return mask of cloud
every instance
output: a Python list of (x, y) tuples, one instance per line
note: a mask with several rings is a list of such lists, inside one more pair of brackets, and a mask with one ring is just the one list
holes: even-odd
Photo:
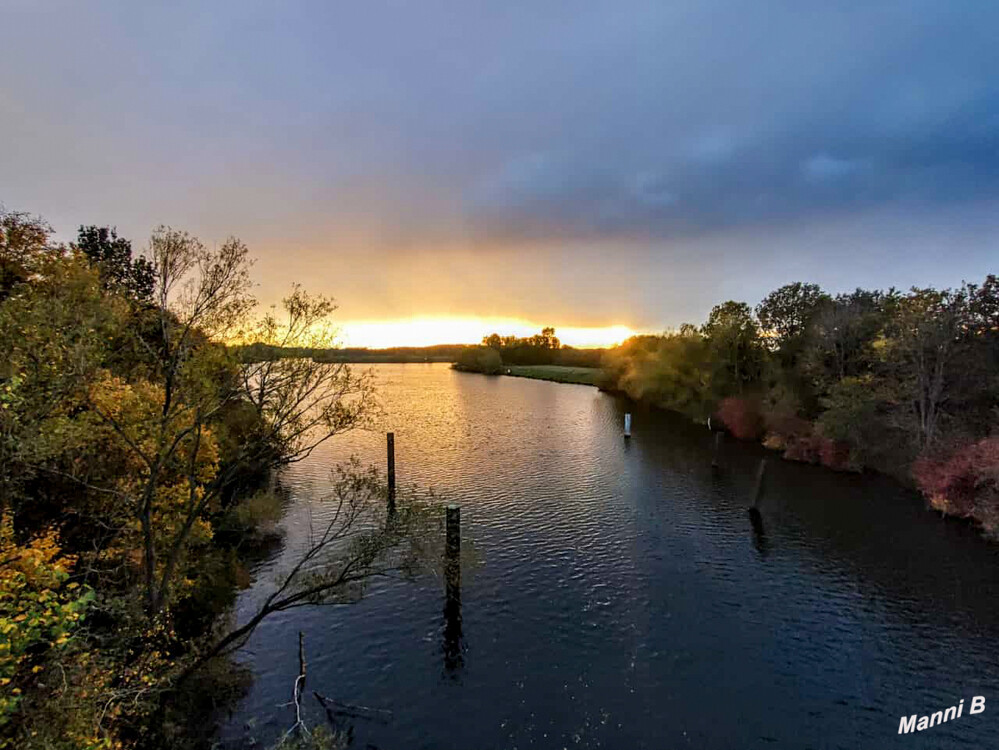
[[(766, 7), (734, 0), (668, 3), (657, 0), (597, 0), (580, 5), (540, 0), (398, 3), (251, 3), (234, 0), (216, 3), (18, 3), (5, 8), (0, 67), (6, 72), (0, 102), (0, 200), (10, 207), (43, 212), (60, 229), (91, 222), (111, 223), (138, 240), (160, 221), (188, 227), (209, 240), (239, 233), (281, 273), (292, 273), (289, 245), (300, 241), (315, 257), (351, 253), (351, 281), (377, 292), (386, 259), (407, 259), (432, 247), (460, 248), (474, 257), (507, 252), (507, 265), (570, 257), (618, 257), (622, 247), (644, 247), (663, 273), (678, 273), (690, 248), (733, 236), (725, 251), (763, 260), (771, 250), (767, 235), (850, 221), (892, 208), (919, 225), (958, 215), (954, 209), (999, 200), (999, 5), (968, 0), (888, 0), (876, 3), (776, 0)], [(812, 252), (817, 266), (833, 262)], [(994, 237), (982, 228), (982, 247)]]
[(837, 158), (821, 153), (807, 159), (802, 165), (802, 170), (806, 178), (815, 181), (835, 180), (849, 176), (867, 168), (867, 161), (859, 159), (843, 159)]

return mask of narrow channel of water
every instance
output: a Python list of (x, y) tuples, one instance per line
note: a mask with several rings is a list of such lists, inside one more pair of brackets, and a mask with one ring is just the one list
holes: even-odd
[[(309, 688), (347, 701), (392, 710), (390, 722), (356, 721), (356, 746), (389, 750), (499, 748), (999, 748), (999, 661), (999, 546), (984, 542), (973, 529), (926, 512), (920, 499), (886, 479), (846, 475), (770, 459), (757, 519), (746, 512), (762, 448), (727, 441), (717, 472), (711, 469), (712, 438), (704, 428), (655, 411), (636, 411), (631, 440), (622, 439), (623, 403), (590, 387), (453, 372), (444, 364), (377, 366), (384, 431), (352, 434), (328, 444), (285, 477), (293, 498), (285, 519), (286, 545), (255, 572), (257, 584), (242, 596), (239, 607), (248, 612), (275, 572), (301, 549), (310, 523), (326, 511), (318, 499), (328, 488), (330, 467), (352, 454), (384, 466), (385, 429), (395, 431), (399, 483), (429, 487), (462, 506), (463, 542), (473, 545), (479, 564), (462, 578), (463, 664), (447, 669), (443, 585), (439, 580), (379, 583), (356, 605), (295, 610), (264, 622), (241, 656), (257, 675), (251, 691), (222, 733), (227, 742), (251, 735), (266, 746), (294, 721), (287, 704), (297, 669), (297, 631), (303, 630), (309, 647)], [(987, 696), (986, 712), (911, 735), (897, 735), (900, 715), (932, 713), (977, 695)]]

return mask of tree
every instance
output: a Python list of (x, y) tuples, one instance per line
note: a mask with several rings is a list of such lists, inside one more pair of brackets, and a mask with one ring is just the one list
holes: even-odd
[(763, 354), (759, 341), (758, 328), (748, 305), (740, 302), (728, 301), (713, 308), (702, 330), (712, 354), (712, 387), (718, 397), (744, 392), (746, 386), (759, 380), (762, 372)]
[(820, 307), (812, 319), (811, 332), (803, 357), (805, 369), (822, 393), (838, 381), (846, 377), (859, 377), (872, 371), (877, 361), (876, 342), (883, 334), (887, 320), (887, 311), (893, 303), (896, 295), (892, 289), (887, 293), (858, 289), (849, 294), (842, 294)]
[(889, 321), (885, 363), (898, 391), (898, 417), (921, 449), (932, 446), (939, 437), (942, 424), (950, 416), (948, 408), (956, 395), (961, 378), (959, 363), (963, 336), (968, 324), (967, 290), (943, 290), (913, 288), (909, 294), (899, 298)]
[(606, 371), (612, 383), (633, 398), (646, 400), (661, 407), (696, 417), (704, 417), (710, 397), (710, 353), (706, 339), (692, 326), (684, 326), (678, 331), (668, 332), (659, 336), (634, 336), (606, 355)]
[(518, 338), (514, 336), (500, 337), (496, 332), (483, 338), (482, 345), (500, 352), (502, 361), (507, 364), (529, 365), (546, 364), (551, 364), (556, 361), (558, 351), (561, 349), (561, 343), (555, 335), (555, 328), (546, 326), (539, 334), (524, 338)]
[[(373, 393), (370, 376), (356, 374), (348, 364), (303, 356), (275, 358), (261, 361), (244, 360), (239, 365), (239, 387), (235, 396), (251, 404), (265, 430), (258, 440), (276, 449), (273, 459), (275, 466), (296, 462), (305, 458), (319, 445), (344, 431), (362, 426), (370, 415)], [(310, 295), (296, 285), (289, 296), (282, 300), (280, 320), (274, 309), (263, 316), (245, 335), (256, 344), (286, 349), (319, 350), (334, 349), (337, 344), (337, 332), (329, 320), (337, 308), (332, 299), (319, 295)], [(254, 453), (259, 447), (250, 449), (243, 461), (260, 459)]]
[(541, 332), (540, 337), (536, 337), (538, 345), (542, 348), (553, 350), (557, 350), (562, 346), (559, 340), (555, 335), (555, 331), (554, 327), (544, 327)]
[(493, 333), (483, 338), (482, 345), (497, 350), (497, 351), (503, 348), (504, 342), (502, 338), (496, 333)]
[(178, 680), (186, 680), (212, 659), (231, 654), (244, 644), (264, 619), (275, 613), (304, 606), (349, 602), (359, 598), (365, 585), (373, 578), (394, 575), (410, 575), (441, 558), (440, 536), (442, 517), (433, 495), (401, 494), (386, 523), (372, 525), (372, 514), (384, 507), (385, 489), (375, 469), (362, 470), (356, 460), (336, 468), (332, 491), (323, 501), (332, 505), (332, 513), (311, 537), (306, 551), (279, 575), (277, 584), (252, 615), (212, 643), (187, 666)]
[(151, 262), (142, 256), (133, 259), (131, 244), (127, 239), (118, 237), (116, 228), (89, 226), (80, 226), (76, 246), (98, 270), (104, 288), (120, 293), (137, 302), (147, 303), (151, 301), (155, 283), (155, 271)]
[(781, 287), (767, 295), (756, 307), (756, 315), (759, 321), (764, 338), (772, 349), (792, 354), (788, 350), (803, 337), (814, 315), (829, 298), (816, 284), (796, 282)]
[[(150, 240), (157, 281), (153, 303), (159, 326), (157, 361), (162, 387), (147, 389), (142, 396), (153, 406), (149, 420), (131, 419), (114, 406), (133, 403), (121, 392), (113, 400), (91, 399), (93, 411), (120, 436), (123, 449), (135, 457), (141, 469), (127, 488), (117, 488), (141, 526), (147, 613), (155, 617), (167, 604), (189, 544), (195, 541), (206, 514), (218, 504), (230, 478), (244, 465), (278, 465), (298, 460), (333, 435), (361, 424), (373, 406), (368, 379), (354, 377), (349, 367), (343, 363), (288, 359), (259, 363), (238, 363), (232, 351), (214, 342), (249, 336), (273, 343), (297, 344), (307, 337), (321, 336), (320, 325), (333, 310), (329, 300), (309, 297), (297, 289), (283, 302), (287, 317), (282, 326), (269, 314), (253, 327), (246, 321), (255, 302), (249, 294), (247, 247), (233, 237), (211, 252), (187, 233), (160, 227)], [(262, 423), (262, 439), (247, 443), (226, 467), (218, 466), (213, 423), (227, 407), (243, 400), (250, 402)], [(174, 524), (165, 524), (163, 514), (168, 506), (176, 517)]]
[(502, 361), (499, 353), (493, 348), (486, 346), (467, 347), (460, 352), (457, 358), (457, 365), (459, 369), (488, 374), (497, 374), (502, 371)]
[[(249, 287), (247, 248), (233, 238), (211, 252), (188, 234), (160, 227), (149, 243), (156, 285), (147, 304), (137, 304), (81, 249), (52, 245), (44, 223), (18, 214), (4, 225), (3, 246), (11, 269), (0, 311), (0, 549), (41, 550), (33, 541), (8, 544), (8, 528), (32, 530), (47, 550), (58, 544), (69, 552), (53, 560), (73, 581), (64, 584), (70, 615), (94, 614), (81, 634), (80, 660), (59, 656), (66, 682), (33, 679), (44, 637), (59, 638), (61, 590), (21, 585), (7, 553), (0, 580), (0, 617), (29, 618), (45, 632), (21, 628), (13, 663), (0, 659), (0, 670), (31, 686), (30, 716), (18, 711), (11, 734), (15, 746), (86, 747), (151, 743), (171, 726), (190, 723), (177, 702), (179, 682), (232, 649), (266, 616), (289, 607), (353, 599), (371, 576), (407, 573), (424, 539), (419, 533), (441, 520), (434, 504), (399, 492), (394, 513), (385, 521), (385, 492), (374, 474), (350, 465), (335, 483), (335, 519), (287, 573), (278, 592), (246, 620), (229, 626), (218, 617), (225, 603), (209, 606), (203, 625), (192, 628), (188, 608), (204, 600), (215, 579), (234, 576), (235, 551), (216, 535), (258, 508), (259, 497), (232, 493), (233, 483), (243, 470), (270, 471), (302, 458), (338, 432), (365, 424), (374, 407), (370, 379), (339, 362), (317, 362), (305, 355), (267, 362), (243, 356), (248, 349), (228, 344), (244, 342), (301, 354), (334, 344), (333, 301), (295, 289), (276, 309), (256, 319)], [(96, 239), (115, 244), (105, 257), (127, 261), (124, 244), (98, 231)], [(78, 599), (88, 584), (97, 594), (90, 603)], [(59, 721), (47, 718), (39, 706), (51, 706)], [(40, 597), (52, 604), (35, 612)]]
[(10, 295), (16, 286), (26, 281), (39, 270), (38, 267), (45, 257), (62, 253), (62, 248), (50, 244), (52, 228), (41, 219), (24, 212), (7, 211), (0, 207), (0, 302)]

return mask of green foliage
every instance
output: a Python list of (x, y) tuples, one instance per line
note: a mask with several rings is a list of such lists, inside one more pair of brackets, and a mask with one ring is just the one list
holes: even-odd
[(42, 219), (23, 212), (6, 211), (0, 205), (0, 302), (12, 293), (17, 286), (24, 283), (39, 271), (39, 265), (43, 260), (62, 253), (62, 248), (50, 244), (51, 228)]
[(342, 733), (335, 733), (323, 726), (318, 726), (311, 730), (286, 734), (275, 744), (271, 746), (271, 750), (343, 750), (349, 746), (348, 738)]
[(582, 367), (570, 367), (554, 365), (541, 365), (539, 366), (512, 366), (504, 369), (504, 373), (513, 376), (544, 380), (553, 382), (592, 385), (599, 385), (603, 380), (603, 372), (600, 368)]
[(108, 290), (120, 293), (137, 302), (146, 303), (151, 302), (155, 284), (155, 271), (151, 262), (143, 257), (133, 258), (131, 244), (127, 239), (119, 237), (115, 228), (91, 226), (80, 226), (76, 245), (94, 267), (98, 270), (103, 287)]
[(608, 386), (663, 407), (701, 418), (721, 406), (743, 435), (756, 431), (743, 427), (735, 406), (758, 402), (762, 406), (766, 445), (785, 451), (785, 455), (839, 467), (868, 466), (907, 478), (919, 453), (932, 454), (944, 445), (969, 445), (993, 433), (999, 421), (999, 280), (990, 274), (981, 285), (966, 284), (955, 290), (912, 289), (907, 293), (860, 290), (830, 298), (814, 284), (790, 283), (771, 293), (756, 307), (757, 321), (746, 304), (729, 301), (715, 307), (699, 331), (690, 326), (663, 336), (637, 336), (606, 354)]
[[(0, 640), (0, 730), (12, 720), (21, 700), (24, 686), (44, 672), (52, 659), (72, 648), (73, 634), (82, 623), (94, 593), (90, 589), (68, 580), (76, 559), (61, 552), (55, 532), (50, 529), (22, 543), (16, 542), (11, 515), (6, 513), (0, 516)], [(8, 746), (0, 736), (0, 747)]]
[(763, 374), (764, 351), (760, 343), (758, 328), (748, 304), (729, 301), (713, 308), (702, 330), (709, 349), (709, 360), (712, 366), (711, 380), (714, 394), (718, 398), (731, 393), (741, 394), (758, 382)]
[[(0, 651), (0, 742), (26, 748), (185, 746), (200, 729), (189, 723), (206, 701), (191, 699), (199, 680), (209, 676), (240, 641), (226, 615), (238, 589), (249, 581), (244, 560), (283, 507), (275, 494), (256, 491), (274, 469), (306, 455), (335, 434), (365, 424), (372, 407), (370, 380), (341, 362), (303, 358), (254, 361), (226, 343), (235, 340), (291, 350), (335, 346), (329, 320), (333, 303), (295, 288), (277, 311), (255, 317), (246, 246), (232, 238), (211, 251), (188, 234), (161, 226), (151, 236), (152, 261), (132, 258), (130, 244), (110, 229), (83, 227), (76, 247), (55, 246), (42, 220), (6, 211), (0, 214), (0, 533)], [(308, 554), (309, 591), (299, 575), (290, 576), (284, 594), (250, 620), (248, 633), (270, 612), (327, 599), (350, 600), (373, 570), (405, 565), (403, 531), (413, 530), (410, 511), (400, 501), (399, 524), (377, 538), (355, 532), (347, 559), (319, 544)], [(373, 481), (348, 488), (359, 496), (347, 500), (356, 532), (370, 511)], [(218, 694), (232, 695), (229, 679), (221, 675)], [(324, 574), (314, 566), (321, 551), (331, 569)], [(88, 586), (68, 579), (75, 567)]]
[(799, 339), (805, 335), (814, 316), (829, 299), (816, 284), (796, 282), (781, 287), (767, 295), (756, 308), (756, 314), (766, 340), (771, 347), (779, 351), (786, 351), (795, 346)]
[(496, 351), (500, 355), (503, 365), (526, 365), (555, 364), (559, 363), (559, 351), (562, 347), (553, 327), (546, 327), (540, 333), (530, 337), (522, 338), (511, 336), (501, 337), (495, 333), (483, 338), (482, 345)]
[(493, 348), (486, 346), (467, 347), (460, 352), (455, 365), (457, 369), (488, 374), (499, 374), (503, 369), (503, 364), (499, 353)]
[(615, 386), (633, 398), (648, 401), (660, 407), (677, 411), (696, 418), (705, 418), (710, 411), (712, 383), (711, 350), (706, 338), (694, 328), (690, 326), (659, 336), (643, 336), (633, 337), (607, 355), (607, 372)]

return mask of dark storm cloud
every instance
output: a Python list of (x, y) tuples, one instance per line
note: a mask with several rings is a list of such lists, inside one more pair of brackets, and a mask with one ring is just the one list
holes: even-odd
[[(997, 84), (999, 5), (977, 2), (731, 2), (690, 3), (373, 3), (358, 5), (239, 3), (153, 10), (127, 5), (93, 11), (72, 3), (59, 15), (16, 3), (10, 10), (5, 58), (8, 109), (34, 105), (65, 122), (43, 122), (57, 141), (69, 138), (72, 128), (107, 151), (114, 135), (135, 142), (137, 125), (153, 137), (135, 148), (177, 170), (198, 158), (206, 169), (232, 169), (238, 160), (265, 162), (261, 178), (276, 170), (330, 199), (372, 181), (386, 209), (418, 203), (413, 222), (443, 220), (424, 212), (421, 191), (432, 190), (473, 230), (490, 234), (565, 235), (687, 232), (902, 200), (951, 201), (995, 195), (999, 182), (999, 90)], [(33, 53), (46, 39), (44, 60)]]
[[(496, 232), (536, 234), (683, 233), (851, 211), (899, 201), (928, 205), (995, 196), (999, 187), (999, 89), (993, 73), (999, 60), (999, 5), (957, 3), (799, 3), (714, 3), (679, 17), (650, 9), (631, 20), (635, 37), (602, 65), (556, 92), (561, 103), (588, 101), (587, 112), (533, 153), (513, 155), (479, 181), (465, 204), (473, 220)], [(637, 30), (644, 23), (659, 33)]]

